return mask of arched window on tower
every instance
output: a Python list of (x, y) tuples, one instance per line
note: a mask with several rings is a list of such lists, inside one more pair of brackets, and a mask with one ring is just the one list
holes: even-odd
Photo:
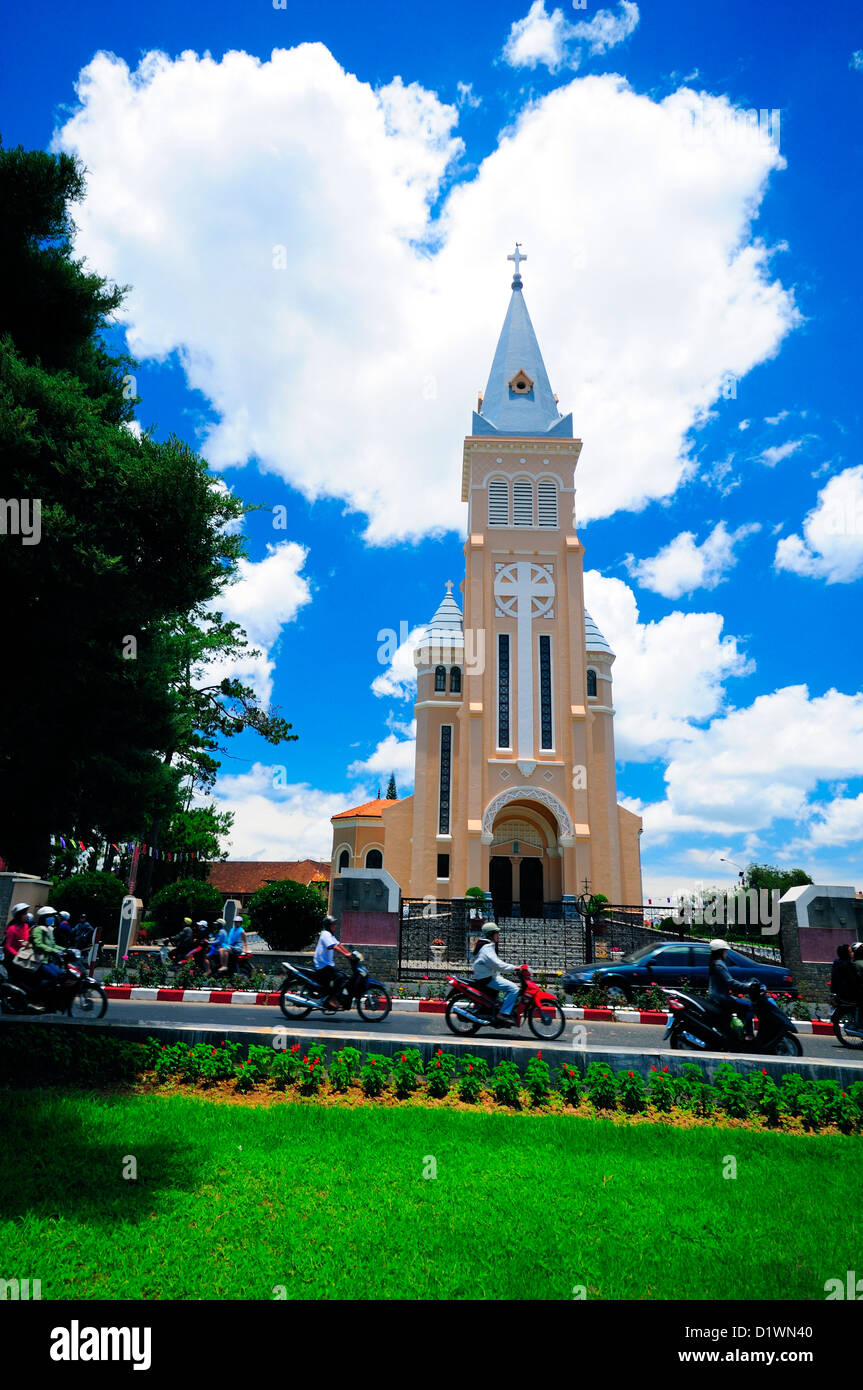
[(513, 524), (517, 527), (534, 527), (534, 498), (533, 481), (528, 478), (515, 478), (513, 486)]
[(488, 518), (489, 526), (509, 526), (509, 487), (506, 479), (496, 478), (490, 480), (488, 486)]
[(457, 666), (453, 666), (450, 673), (450, 693), (455, 694), (460, 694), (462, 690), (462, 677), (461, 668)]
[(434, 687), (435, 693), (446, 693), (446, 669), (443, 665), (439, 665), (435, 668)]
[(594, 669), (589, 668), (587, 671), (587, 694), (589, 698), (597, 698), (597, 675)]
[(383, 857), (381, 851), (377, 849), (370, 849), (367, 853), (365, 859), (365, 867), (368, 869), (379, 869), (383, 867)]
[(341, 851), (338, 861), (338, 872), (340, 873), (350, 867), (350, 853), (347, 849)]
[(558, 496), (556, 483), (551, 479), (541, 479), (538, 484), (538, 518), (540, 527), (551, 528), (558, 528)]

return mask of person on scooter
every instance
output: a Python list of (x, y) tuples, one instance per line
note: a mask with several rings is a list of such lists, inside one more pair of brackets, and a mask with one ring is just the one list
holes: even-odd
[(863, 1030), (863, 942), (857, 940), (852, 947), (853, 967), (855, 974), (855, 992), (850, 996), (857, 1005), (857, 1010), (855, 1022), (855, 1031)]
[(734, 982), (726, 963), (726, 953), (730, 949), (727, 942), (721, 939), (714, 939), (710, 943), (709, 984), (708, 997), (711, 1004), (722, 1014), (726, 1029), (730, 1033), (730, 1016), (735, 1013), (741, 1017), (744, 1027), (744, 1039), (754, 1041), (753, 1012), (750, 1001), (734, 994), (731, 989)]
[(506, 1027), (513, 1026), (514, 1022), (512, 1015), (520, 987), (513, 982), (504, 978), (501, 971), (513, 971), (519, 967), (501, 960), (496, 950), (499, 940), (499, 930), (493, 922), (482, 927), (482, 933), (474, 943), (474, 953), (473, 974), (477, 982), (503, 996), (498, 1002), (496, 1021)]
[(830, 993), (836, 996), (840, 1000), (848, 1002), (855, 1000), (857, 988), (857, 975), (854, 964), (852, 946), (846, 942), (837, 947), (836, 958), (832, 964), (830, 982)]
[(324, 919), (322, 929), (319, 935), (314, 954), (313, 963), (319, 986), (329, 994), (324, 1003), (331, 1008), (340, 1008), (340, 1002), (335, 996), (338, 978), (334, 963), (334, 952), (338, 951), (343, 956), (350, 958), (350, 951), (340, 944), (332, 929), (337, 924), (334, 917), (327, 915)]
[(187, 956), (195, 943), (195, 936), (191, 918), (184, 918), (184, 924), (179, 933), (169, 938), (173, 948), (171, 954), (173, 962), (177, 964)]
[(63, 949), (73, 948), (75, 944), (75, 933), (70, 920), (70, 914), (66, 911), (60, 911), (54, 930), (54, 937), (56, 945)]
[(29, 903), (18, 903), (13, 906), (10, 920), (6, 928), (3, 949), (4, 964), (11, 983), (18, 983), (16, 976), (15, 956), (20, 948), (29, 942), (30, 930), (27, 919), (29, 911)]
[(219, 970), (220, 974), (227, 973), (232, 976), (240, 955), (246, 953), (248, 949), (242, 917), (238, 915), (235, 919), (233, 926), (229, 928), (223, 919), (219, 919), (224, 929), (224, 943), (220, 950), (221, 966)]
[(62, 952), (57, 946), (54, 936), (54, 926), (57, 916), (56, 910), (51, 906), (44, 906), (36, 913), (37, 921), (31, 932), (30, 940), (34, 950), (41, 959), (39, 970), (36, 973), (36, 984), (51, 988), (60, 986), (66, 975)]

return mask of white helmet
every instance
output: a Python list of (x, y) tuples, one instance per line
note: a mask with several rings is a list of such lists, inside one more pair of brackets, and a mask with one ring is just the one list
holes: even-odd
[(13, 916), (23, 911), (29, 911), (30, 906), (29, 903), (24, 902), (20, 902), (12, 906), (11, 912)]
[(728, 942), (721, 938), (717, 938), (710, 941), (709, 948), (711, 952), (730, 949)]
[(200, 920), (195, 924), (200, 927), (207, 927), (208, 925), (207, 921), (203, 919)]
[(69, 911), (60, 911), (59, 916), (63, 919), (69, 920), (70, 916)]
[(36, 914), (38, 918), (44, 918), (50, 916), (57, 916), (57, 910), (50, 905), (46, 905), (39, 909)]

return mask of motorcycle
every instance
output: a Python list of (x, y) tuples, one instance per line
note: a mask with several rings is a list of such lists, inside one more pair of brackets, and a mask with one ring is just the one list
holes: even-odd
[[(0, 966), (0, 1012), (13, 1015), (43, 1014), (56, 1013), (84, 1021), (102, 1019), (107, 1009), (107, 997), (101, 985), (81, 966), (81, 952), (71, 948), (63, 952), (65, 975), (60, 981), (35, 980), (27, 985), (12, 981), (5, 966)], [(17, 981), (23, 979), (23, 972), (18, 972)]]
[[(279, 1005), (285, 1017), (292, 1020), (304, 1019), (315, 1009), (326, 1016), (349, 1010), (355, 1003), (359, 1016), (367, 1021), (381, 1022), (389, 1015), (392, 1005), (391, 999), (383, 984), (370, 976), (363, 964), (363, 957), (358, 951), (350, 951), (351, 974), (340, 979), (331, 991), (322, 987), (314, 970), (304, 970), (283, 961), (282, 968), (287, 972), (279, 993)], [(338, 1007), (333, 1009), (328, 1002), (331, 997), (338, 1000)]]
[(842, 1045), (850, 1049), (863, 1049), (863, 1032), (857, 1022), (857, 1011), (858, 1007), (855, 1003), (842, 999), (835, 995), (830, 995), (830, 1001), (834, 1006), (831, 1016), (831, 1022), (835, 1036)]
[[(500, 1027), (498, 1020), (501, 1000), (497, 991), (478, 981), (449, 976), (447, 980), (450, 990), (445, 1012), (445, 1021), (450, 1030), (458, 1036), (474, 1036), (482, 1026)], [(538, 1038), (548, 1041), (558, 1038), (565, 1029), (566, 1019), (563, 1009), (555, 995), (537, 983), (529, 966), (523, 963), (516, 972), (520, 982), (518, 996), (510, 1017), (519, 1028), (526, 1017), (531, 1032)]]
[(803, 1049), (794, 1024), (782, 1011), (760, 982), (752, 980), (747, 991), (754, 1008), (757, 1024), (755, 1037), (750, 1040), (743, 1036), (742, 1023), (736, 1028), (737, 1019), (732, 1020), (705, 1000), (697, 999), (676, 990), (665, 988), (661, 991), (669, 997), (670, 1012), (664, 1038), (674, 1050), (751, 1053), (764, 1055), (803, 1056)]

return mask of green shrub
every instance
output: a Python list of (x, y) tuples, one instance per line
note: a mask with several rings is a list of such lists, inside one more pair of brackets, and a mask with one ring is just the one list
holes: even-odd
[(585, 1089), (588, 1098), (596, 1108), (606, 1109), (612, 1109), (616, 1106), (617, 1091), (616, 1078), (607, 1063), (594, 1061), (588, 1067), (585, 1079)]
[(630, 1070), (618, 1074), (618, 1093), (623, 1109), (628, 1113), (639, 1113), (644, 1111), (646, 1107), (646, 1090), (644, 1081), (640, 1073)]
[(297, 1084), (299, 1079), (301, 1063), (300, 1052), (300, 1044), (296, 1043), (287, 1051), (280, 1051), (275, 1053), (270, 1070), (270, 1075), (277, 1090), (284, 1091)]
[(497, 1101), (501, 1104), (519, 1107), (521, 1097), (521, 1075), (517, 1066), (512, 1061), (502, 1060), (498, 1064), (492, 1075), (489, 1088)]
[(329, 1068), (328, 1074), (331, 1087), (336, 1092), (347, 1092), (358, 1072), (362, 1058), (360, 1051), (353, 1047), (347, 1046), (334, 1053)]
[(677, 1089), (674, 1078), (670, 1075), (667, 1066), (660, 1069), (652, 1066), (650, 1070), (648, 1098), (653, 1108), (662, 1113), (668, 1113), (675, 1106)]
[(533, 1106), (538, 1106), (547, 1102), (552, 1090), (551, 1076), (548, 1064), (539, 1052), (536, 1057), (530, 1058), (525, 1073), (525, 1084)]
[(558, 1070), (558, 1091), (569, 1105), (577, 1106), (581, 1101), (581, 1083), (578, 1069), (565, 1062)]
[(271, 949), (278, 951), (298, 951), (311, 944), (321, 930), (327, 907), (320, 894), (314, 887), (285, 880), (281, 882), (266, 885), (252, 894), (247, 906), (247, 913), (252, 930), (258, 933)]
[(72, 922), (76, 922), (81, 912), (85, 912), (91, 924), (101, 929), (104, 940), (116, 941), (119, 927), (120, 909), (127, 890), (124, 883), (113, 874), (96, 871), (89, 871), (74, 874), (53, 884), (50, 903), (59, 910), (69, 911)]
[(443, 1098), (449, 1093), (456, 1067), (456, 1059), (450, 1054), (445, 1054), (439, 1048), (434, 1057), (429, 1063), (426, 1069), (426, 1090), (428, 1095), (434, 1098)]
[(253, 1044), (249, 1046), (247, 1059), (239, 1064), (235, 1070), (237, 1090), (244, 1092), (265, 1084), (269, 1078), (275, 1053), (271, 1047)]
[(386, 1087), (391, 1066), (390, 1058), (384, 1055), (367, 1055), (363, 1064), (360, 1074), (360, 1080), (364, 1094), (368, 1097), (378, 1097)]
[(800, 1116), (802, 1099), (807, 1087), (806, 1081), (799, 1073), (789, 1072), (782, 1076), (780, 1086), (780, 1102), (783, 1113), (795, 1117)]
[(312, 1046), (303, 1058), (299, 1070), (299, 1081), (301, 1090), (306, 1094), (317, 1094), (321, 1088), (325, 1079), (324, 1056), (319, 1046)]
[(704, 1083), (703, 1073), (701, 1067), (692, 1063), (687, 1063), (682, 1066), (680, 1075), (674, 1078), (674, 1093), (675, 1103), (682, 1109), (694, 1111), (698, 1106)]
[(188, 917), (195, 921), (203, 919), (213, 922), (221, 914), (222, 900), (218, 890), (207, 881), (191, 878), (183, 878), (165, 886), (154, 895), (148, 905), (149, 916), (157, 923), (157, 934), (162, 937), (175, 934), (181, 930), (184, 918)]
[(488, 1063), (484, 1058), (465, 1053), (461, 1060), (461, 1068), (459, 1074), (458, 1089), (460, 1098), (469, 1103), (475, 1103), (479, 1100), (489, 1073)]
[(423, 1073), (423, 1065), (421, 1053), (415, 1048), (410, 1048), (403, 1052), (396, 1053), (393, 1058), (391, 1073), (393, 1079), (395, 1092), (399, 1098), (404, 1098), (415, 1091), (418, 1086)]
[(728, 1116), (734, 1118), (745, 1118), (750, 1114), (751, 1108), (750, 1095), (745, 1078), (726, 1062), (718, 1067), (715, 1085), (719, 1104)]

